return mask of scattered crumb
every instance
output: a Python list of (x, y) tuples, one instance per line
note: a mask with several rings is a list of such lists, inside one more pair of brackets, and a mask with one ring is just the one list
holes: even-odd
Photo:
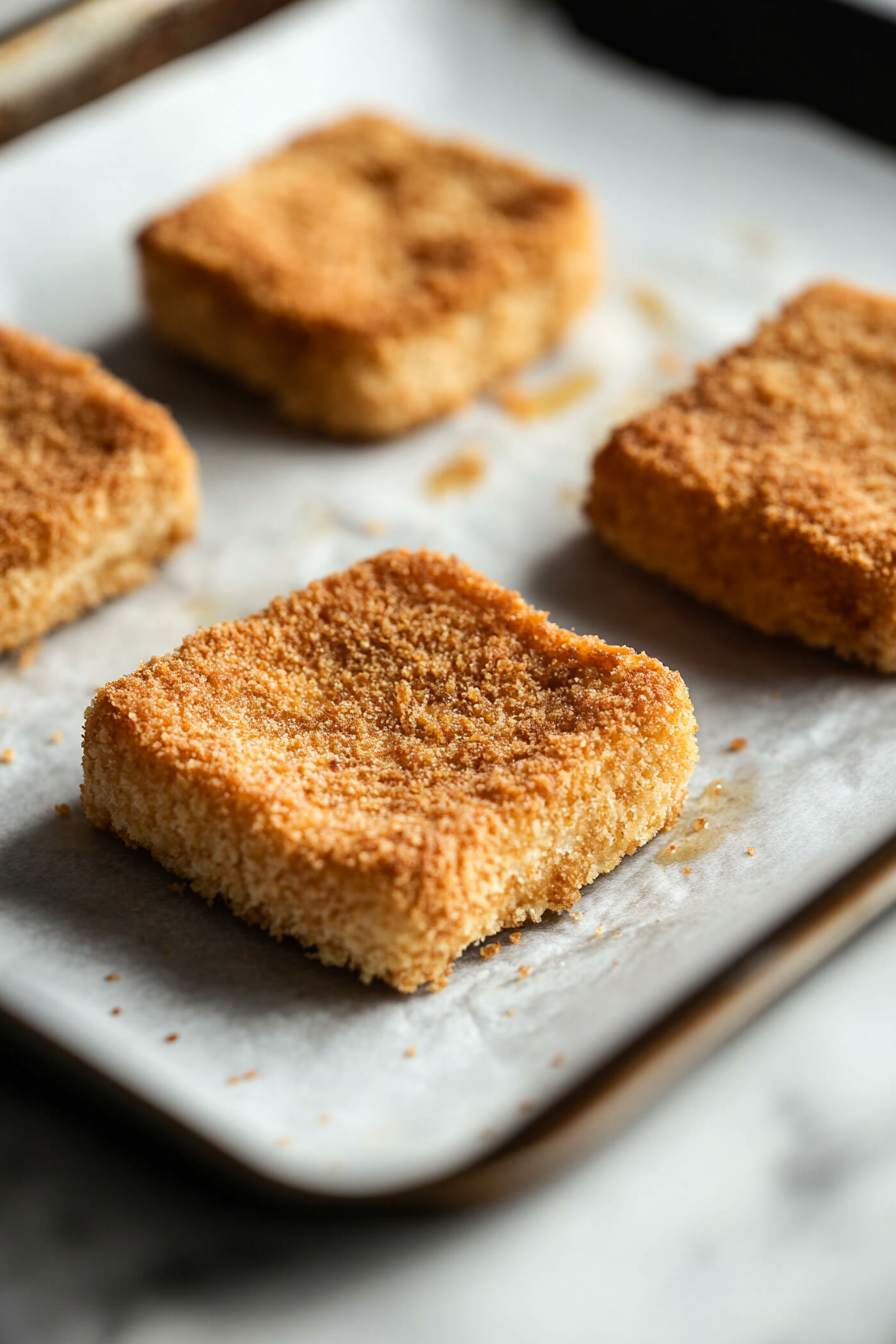
[(731, 740), (728, 750), (731, 752), (737, 752), (745, 749), (748, 745), (747, 739), (740, 737), (736, 737)]
[(289, 1145), (292, 1141), (291, 1136), (287, 1135), (282, 1136), (275, 1141), (276, 1146), (284, 1147)]
[(685, 362), (679, 352), (672, 348), (667, 347), (659, 351), (656, 356), (656, 364), (660, 371), (669, 376), (677, 376), (683, 373), (686, 367)]
[(580, 370), (563, 376), (540, 390), (529, 393), (514, 385), (508, 385), (497, 391), (496, 398), (502, 408), (519, 420), (531, 420), (548, 416), (562, 411), (593, 389), (597, 381), (596, 373), (588, 370)]
[(702, 816), (696, 818), (692, 826), (692, 832), (698, 832), (706, 829), (709, 823), (707, 818)]
[(167, 1034), (164, 1039), (165, 1043), (172, 1043), (176, 1042), (179, 1038), (179, 1033), (175, 1032)]
[(60, 744), (64, 739), (64, 733), (59, 730), (55, 730), (48, 739), (50, 744)]
[(670, 843), (667, 847), (667, 852), (671, 853), (675, 852), (677, 847), (675, 843)]
[(244, 1072), (242, 1076), (244, 1080), (251, 1080), (257, 1078), (258, 1074), (258, 1070), (253, 1068)]
[(418, 1052), (415, 1046), (411, 1045), (406, 1048), (404, 1053), (406, 1058), (415, 1058)]
[(682, 872), (686, 874), (690, 874), (691, 872), (692, 871), (690, 867), (682, 867)]
[(570, 911), (570, 916), (572, 920), (577, 922), (582, 919), (581, 912)]
[(661, 394), (655, 389), (638, 384), (628, 390), (614, 408), (612, 415), (613, 423), (621, 423), (630, 419), (655, 406)]
[(363, 525), (363, 530), (369, 535), (374, 536), (381, 535), (386, 529), (386, 525), (381, 519), (367, 519)]
[(603, 928), (602, 924), (599, 924), (596, 929), (593, 936), (596, 938), (600, 938), (602, 936)]
[(185, 882), (173, 882), (168, 884), (168, 889), (178, 893), (183, 893), (185, 890)]
[(501, 947), (501, 943), (493, 943), (480, 948), (480, 956), (486, 959), (490, 959), (497, 955)]
[(749, 847), (746, 852), (748, 856), (752, 856), (756, 853), (754, 847)]
[(619, 962), (618, 959), (613, 959), (611, 965), (614, 966), (618, 966)]
[(621, 937), (623, 933), (623, 929), (619, 929), (614, 932), (614, 937)]
[(558, 503), (563, 507), (569, 507), (577, 510), (582, 507), (585, 499), (585, 491), (580, 487), (575, 487), (567, 485), (560, 488), (558, 492)]
[(486, 467), (484, 454), (481, 448), (476, 445), (471, 445), (460, 451), (429, 476), (426, 481), (426, 492), (433, 498), (440, 498), (454, 491), (467, 491), (480, 482), (485, 475)]
[(323, 1113), (318, 1118), (318, 1123), (323, 1126), (330, 1123), (330, 1115)]
[(668, 303), (662, 294), (654, 287), (642, 284), (630, 287), (629, 296), (631, 301), (645, 321), (656, 327), (662, 327), (668, 325), (671, 315)]
[(525, 978), (529, 975), (533, 968), (533, 966), (529, 966), (521, 965), (518, 969), (518, 973), (521, 978)]
[(4, 764), (12, 764), (16, 759), (16, 753), (14, 749), (7, 747), (0, 752), (0, 761)]
[(231, 1075), (227, 1080), (227, 1085), (236, 1085), (240, 1083), (240, 1077), (237, 1075)]
[(67, 817), (71, 815), (71, 809), (69, 805), (65, 803), (55, 804), (55, 812), (61, 817)]
[(115, 982), (119, 981), (121, 977), (120, 977), (119, 973), (112, 972), (112, 973), (107, 974), (104, 978), (106, 982)]
[(115, 1006), (110, 1011), (110, 1015), (115, 1016), (120, 1015), (122, 1011), (121, 1007)]
[(722, 780), (715, 780), (710, 786), (711, 792), (717, 796), (721, 794), (724, 786)]
[(520, 1103), (519, 1109), (521, 1113), (525, 1114), (531, 1112), (534, 1108), (534, 1103), (530, 1101), (524, 1101)]
[(512, 944), (518, 944), (522, 934), (518, 931), (515, 932), (510, 934), (509, 937), (509, 942)]
[(562, 1066), (565, 1062), (566, 1057), (564, 1053), (560, 1052), (555, 1055), (552, 1061), (552, 1066), (557, 1067)]
[(17, 666), (18, 670), (24, 670), (31, 666), (35, 660), (39, 652), (41, 643), (40, 639), (35, 639), (23, 646), (17, 653)]
[(505, 1010), (507, 1016), (513, 1018), (516, 1014), (516, 1010), (513, 1008), (509, 1008)]

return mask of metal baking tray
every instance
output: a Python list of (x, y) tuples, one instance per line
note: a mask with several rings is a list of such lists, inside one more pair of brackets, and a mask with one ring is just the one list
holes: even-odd
[[(738, 626), (613, 559), (590, 535), (579, 506), (593, 451), (611, 424), (686, 377), (689, 365), (743, 335), (786, 294), (822, 273), (896, 290), (891, 224), (896, 208), (894, 159), (798, 113), (727, 106), (635, 73), (572, 37), (548, 10), (469, 0), (336, 0), (298, 6), (15, 141), (0, 152), (0, 319), (99, 353), (112, 370), (170, 406), (201, 456), (206, 509), (200, 535), (149, 587), (109, 604), (0, 666), (0, 746), (16, 753), (0, 770), (0, 1009), (234, 1171), (288, 1198), (466, 1200), (505, 1192), (550, 1170), (605, 1135), (893, 901), (896, 889), (889, 837), (896, 827), (896, 682)], [(148, 858), (91, 829), (77, 809), (80, 721), (95, 686), (174, 646), (195, 626), (253, 611), (277, 594), (393, 544), (449, 549), (578, 630), (645, 649), (683, 672), (701, 722), (701, 760), (682, 822), (587, 890), (574, 915), (546, 919), (489, 961), (468, 952), (445, 992), (404, 997), (319, 965), (183, 891)], [(453, 418), (377, 448), (327, 444), (297, 434), (252, 397), (153, 346), (143, 323), (131, 238), (143, 220), (310, 124), (359, 106), (381, 107), (437, 131), (472, 135), (582, 181), (598, 200), (604, 227), (606, 285), (591, 311), (560, 350), (518, 380), (534, 399), (570, 374), (591, 373), (595, 384), (564, 411), (525, 420), (487, 396)], [(472, 446), (484, 467), (468, 491), (435, 489), (439, 471)]]

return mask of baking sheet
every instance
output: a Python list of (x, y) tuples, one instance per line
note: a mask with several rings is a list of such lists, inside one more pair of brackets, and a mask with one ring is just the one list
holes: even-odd
[[(205, 506), (200, 539), (166, 567), (157, 582), (46, 638), (29, 664), (0, 663), (0, 746), (16, 753), (1, 769), (0, 1004), (268, 1178), (320, 1192), (375, 1194), (433, 1179), (485, 1155), (697, 983), (851, 865), (896, 827), (896, 682), (741, 628), (616, 561), (591, 538), (579, 512), (591, 452), (610, 424), (685, 376), (686, 365), (741, 336), (786, 293), (822, 273), (896, 290), (896, 160), (799, 113), (729, 107), (637, 73), (574, 40), (547, 10), (469, 0), (309, 0), (226, 43), (168, 68), (0, 152), (0, 320), (98, 351), (111, 369), (172, 408), (202, 460)], [(313, 962), (182, 891), (148, 858), (91, 829), (77, 809), (81, 716), (95, 686), (170, 648), (197, 625), (252, 612), (278, 594), (392, 544), (449, 549), (578, 630), (644, 649), (683, 672), (700, 720), (700, 762), (683, 822), (588, 889), (573, 916), (549, 917), (489, 961), (469, 951), (444, 992), (406, 997)], [(598, 374), (596, 387), (561, 414), (521, 423), (487, 397), (451, 419), (379, 448), (324, 445), (294, 432), (248, 395), (154, 347), (142, 325), (131, 238), (144, 219), (315, 121), (361, 106), (389, 109), (439, 131), (473, 134), (582, 180), (599, 200), (606, 227), (607, 286), (565, 346), (524, 378), (533, 389), (580, 369)], [(482, 454), (486, 472), (470, 490), (433, 494), (431, 475), (471, 445)]]

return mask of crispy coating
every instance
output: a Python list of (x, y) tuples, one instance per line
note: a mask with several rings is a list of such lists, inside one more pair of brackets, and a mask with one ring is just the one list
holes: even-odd
[(889, 673), (896, 669), (896, 301), (834, 282), (812, 287), (785, 306), (779, 316), (763, 323), (754, 339), (701, 369), (694, 385), (616, 430), (595, 460), (589, 511), (597, 532), (622, 555), (769, 634), (794, 634), (812, 646), (828, 647)]
[(383, 117), (354, 116), (296, 140), (284, 149), (146, 227), (139, 238), (146, 292), (155, 327), (164, 340), (274, 397), (283, 414), (335, 434), (369, 437), (393, 433), (462, 404), (488, 383), (550, 347), (592, 295), (595, 275), (594, 225), (588, 201), (580, 190), (466, 144), (428, 140)]
[(0, 329), (0, 650), (17, 647), (106, 598), (150, 579), (155, 564), (191, 535), (196, 509), (195, 463), (191, 451), (165, 409), (142, 398), (99, 367), (96, 361), (13, 330)]
[(575, 904), (582, 884), (612, 867), (677, 815), (696, 756), (694, 718), (682, 678), (648, 657), (560, 630), (519, 598), (455, 560), (430, 552), (392, 551), (277, 600), (258, 616), (197, 632), (179, 650), (102, 689), (86, 714), (83, 799), (90, 820), (151, 851), (209, 899), (220, 893), (240, 915), (315, 947), (324, 962), (351, 966), (407, 992), (443, 976), (464, 947), (506, 926)]

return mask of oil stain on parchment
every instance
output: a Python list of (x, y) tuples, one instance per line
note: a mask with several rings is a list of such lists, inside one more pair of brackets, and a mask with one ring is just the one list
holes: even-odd
[(686, 864), (716, 849), (750, 817), (755, 797), (755, 779), (748, 775), (728, 782), (721, 779), (714, 780), (703, 791), (698, 798), (687, 803), (673, 829), (662, 838), (655, 862), (663, 865)]

